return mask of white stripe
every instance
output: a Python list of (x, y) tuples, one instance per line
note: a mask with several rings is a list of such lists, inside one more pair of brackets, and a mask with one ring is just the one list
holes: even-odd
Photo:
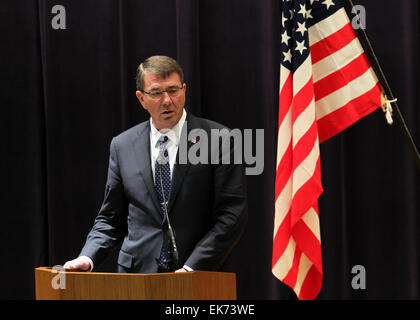
[(308, 82), (311, 79), (312, 75), (312, 64), (310, 56), (308, 56), (308, 57), (299, 67), (295, 72), (293, 76), (293, 96), (297, 96), (296, 95)]
[(280, 125), (278, 132), (278, 136), (277, 140), (278, 142), (277, 153), (277, 167), (279, 164), (281, 159), (285, 153), (289, 145), (291, 140), (292, 128), (291, 120), (292, 114), (292, 108), (289, 108), (289, 109), (281, 124)]
[(296, 145), (309, 129), (316, 120), (315, 109), (315, 101), (314, 97), (313, 97), (310, 103), (304, 110), (296, 119), (293, 125), (293, 147), (294, 149)]
[(320, 226), (319, 219), (318, 215), (315, 210), (311, 207), (305, 214), (302, 218), (303, 221), (306, 225), (312, 232), (319, 242), (321, 242), (320, 235)]
[(339, 70), (360, 56), (364, 52), (358, 39), (356, 38), (351, 42), (341, 49), (323, 59), (319, 61), (313, 65), (313, 79), (314, 83), (315, 83), (327, 76)]
[[(291, 126), (292, 128), (291, 119), (291, 111), (292, 109), (290, 105), (287, 113), (283, 119), (279, 126), (277, 141), (277, 166), (278, 166), (291, 141)], [(281, 90), (286, 80), (290, 73), (287, 69), (281, 66), (280, 85)], [(293, 104), (293, 98), (292, 101)]]
[(302, 162), (298, 166), (293, 173), (293, 197), (300, 188), (313, 176), (320, 153), (319, 152), (319, 140), (317, 136), (315, 141), (308, 141), (308, 143), (313, 143), (313, 148)]
[(306, 256), (303, 252), (302, 253), (299, 264), (298, 270), (297, 281), (295, 287), (293, 288), (297, 296), (299, 296), (302, 286), (303, 282), (304, 282), (308, 272), (313, 264), (312, 263)]
[(284, 84), (289, 76), (291, 72), (290, 71), (290, 70), (282, 66), (281, 64), (280, 69), (280, 80), (279, 93), (280, 93), (284, 85)]
[(287, 275), (292, 267), (296, 247), (296, 243), (292, 237), (291, 236), (288, 245), (285, 250), (283, 254), (272, 269), (272, 272), (278, 279), (283, 280)]
[(339, 109), (351, 101), (369, 91), (375, 87), (378, 81), (371, 67), (361, 76), (355, 79), (349, 83), (345, 86), (337, 90), (320, 100), (315, 103), (316, 109), (317, 121), (324, 117), (330, 113), (335, 111)]
[(293, 193), (292, 197), (294, 197), (297, 191), (310, 179), (311, 179), (315, 171), (316, 165), (320, 154), (319, 151), (319, 142), (318, 135), (311, 151), (308, 155), (296, 169), (293, 173)]
[(344, 8), (342, 8), (329, 17), (321, 21), (314, 25), (309, 28), (309, 36), (310, 46), (326, 38), (339, 30), (349, 23), (350, 21), (346, 13)]
[(276, 233), (282, 223), (283, 223), (284, 219), (289, 211), (291, 207), (292, 201), (292, 179), (291, 174), (286, 184), (282, 190), (281, 191), (275, 203), (274, 231), (273, 238), (274, 239)]

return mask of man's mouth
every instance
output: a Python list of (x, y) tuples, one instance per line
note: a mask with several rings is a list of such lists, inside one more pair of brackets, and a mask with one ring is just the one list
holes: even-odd
[(162, 114), (165, 115), (169, 115), (173, 113), (173, 111), (171, 110), (165, 110), (167, 111), (163, 111)]

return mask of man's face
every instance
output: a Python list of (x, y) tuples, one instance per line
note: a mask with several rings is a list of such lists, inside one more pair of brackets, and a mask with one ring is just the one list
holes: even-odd
[[(147, 110), (152, 118), (153, 123), (157, 130), (166, 129), (171, 129), (176, 125), (182, 116), (185, 101), (186, 83), (182, 84), (177, 73), (171, 73), (167, 78), (162, 78), (152, 73), (147, 72), (144, 78), (144, 85), (143, 92), (139, 91), (136, 91), (136, 95), (143, 107), (143, 108)], [(177, 88), (183, 88), (176, 93), (176, 94), (165, 92), (161, 96), (157, 98), (152, 94), (149, 94), (145, 92), (151, 93), (173, 89)]]

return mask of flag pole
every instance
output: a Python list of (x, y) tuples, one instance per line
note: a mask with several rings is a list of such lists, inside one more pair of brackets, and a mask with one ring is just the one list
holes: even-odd
[[(395, 113), (397, 121), (400, 125), (412, 153), (415, 158), (418, 169), (420, 171), (420, 156), (418, 150), (408, 127), (407, 126), (398, 106), (397, 101), (394, 96), (387, 80), (379, 62), (374, 51), (370, 41), (364, 28), (359, 29), (354, 31), (358, 34), (358, 37), (368, 57), (372, 67), (375, 72), (382, 87), (385, 93), (388, 102), (392, 105), (392, 109)], [(352, 0), (344, 0), (345, 8), (347, 12), (348, 16), (352, 18), (357, 17), (357, 14), (353, 10), (354, 5)]]

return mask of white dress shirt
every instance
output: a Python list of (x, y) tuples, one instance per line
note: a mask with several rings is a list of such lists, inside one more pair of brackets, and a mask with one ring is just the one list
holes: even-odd
[(168, 140), (166, 146), (168, 153), (170, 168), (171, 180), (173, 176), (173, 169), (176, 158), (182, 128), (185, 122), (186, 116), (186, 112), (187, 111), (183, 110), (183, 114), (178, 122), (172, 129), (162, 130), (160, 131), (156, 129), (153, 123), (152, 118), (150, 118), (150, 128), (151, 126), (150, 135), (150, 144), (151, 166), (154, 179), (155, 177), (155, 164), (159, 154), (159, 141), (162, 136), (167, 136)]

